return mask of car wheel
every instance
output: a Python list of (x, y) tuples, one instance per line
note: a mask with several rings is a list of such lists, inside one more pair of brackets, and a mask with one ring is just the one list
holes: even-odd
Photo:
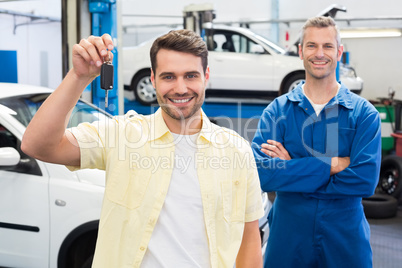
[(366, 218), (377, 219), (383, 219), (392, 217), (396, 216), (398, 205), (397, 199), (391, 196), (383, 194), (373, 194), (375, 195), (365, 198), (363, 198), (362, 202)]
[(393, 155), (385, 157), (381, 163), (381, 168), (378, 186), (379, 192), (390, 195), (398, 199), (401, 194), (402, 190), (401, 182), (402, 178), (402, 157), (397, 156)]
[(296, 73), (288, 78), (284, 85), (282, 92), (282, 94), (285, 94), (293, 90), (301, 81), (305, 79), (305, 74), (303, 73)]
[(141, 104), (146, 105), (150, 105), (156, 103), (157, 98), (156, 97), (156, 92), (152, 84), (151, 79), (151, 75), (150, 71), (141, 71), (140, 73), (136, 74), (131, 85), (131, 88), (134, 92), (136, 98)]

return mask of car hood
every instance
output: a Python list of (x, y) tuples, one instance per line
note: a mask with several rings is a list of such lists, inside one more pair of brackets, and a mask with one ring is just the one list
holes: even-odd
[(73, 171), (77, 174), (78, 179), (81, 183), (85, 183), (103, 187), (105, 187), (105, 171), (97, 169), (82, 169), (84, 170)]

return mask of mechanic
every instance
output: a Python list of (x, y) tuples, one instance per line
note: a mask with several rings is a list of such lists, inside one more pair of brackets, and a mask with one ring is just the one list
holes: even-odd
[(291, 92), (277, 98), (265, 108), (252, 143), (263, 191), (276, 193), (276, 198), (268, 217), (270, 226), (270, 231), (264, 264), (265, 267), (327, 267), (372, 267), (372, 253), (369, 241), (370, 231), (361, 202), (363, 197), (367, 197), (373, 194), (378, 181), (380, 167), (381, 149), (380, 116), (378, 112), (369, 102), (348, 90), (342, 83), (336, 81), (336, 66), (343, 53), (339, 31), (333, 19), (329, 17), (315, 17), (308, 20), (303, 27), (299, 54), (304, 63), (306, 79)]
[[(151, 81), (156, 90), (158, 102), (161, 108), (151, 115), (143, 116), (130, 111), (125, 115), (92, 123), (84, 123), (75, 128), (65, 130), (70, 113), (86, 86), (99, 75), (103, 57), (112, 57), (113, 42), (107, 33), (101, 37), (92, 36), (73, 46), (72, 56), (73, 66), (60, 85), (41, 106), (28, 127), (23, 139), (22, 148), (24, 152), (40, 160), (67, 165), (71, 170), (89, 168), (106, 169), (106, 186), (93, 267), (234, 267), (262, 267), (261, 244), (258, 220), (263, 214), (260, 186), (253, 153), (249, 144), (235, 132), (217, 126), (211, 123), (201, 109), (205, 96), (205, 89), (210, 75), (207, 48), (202, 38), (191, 31), (178, 29), (156, 39), (151, 49)], [(244, 165), (236, 164), (235, 159), (240, 159)]]

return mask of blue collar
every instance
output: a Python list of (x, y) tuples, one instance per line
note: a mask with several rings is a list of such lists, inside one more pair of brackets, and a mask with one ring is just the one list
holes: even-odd
[[(329, 101), (327, 105), (340, 105), (348, 109), (353, 109), (351, 94), (352, 94), (349, 89), (347, 89), (340, 81), (338, 82), (342, 85), (341, 86), (337, 95)], [(304, 81), (300, 82), (297, 87), (289, 93), (288, 92), (287, 97), (290, 101), (295, 102), (300, 102), (301, 104), (308, 100), (307, 99), (303, 93), (302, 89), (302, 85), (306, 82)]]

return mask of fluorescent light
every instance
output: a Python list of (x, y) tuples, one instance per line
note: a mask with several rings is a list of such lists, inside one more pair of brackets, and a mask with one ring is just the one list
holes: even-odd
[(402, 35), (401, 29), (395, 29), (375, 29), (347, 30), (341, 30), (340, 32), (341, 38), (373, 38), (394, 37), (401, 37)]

